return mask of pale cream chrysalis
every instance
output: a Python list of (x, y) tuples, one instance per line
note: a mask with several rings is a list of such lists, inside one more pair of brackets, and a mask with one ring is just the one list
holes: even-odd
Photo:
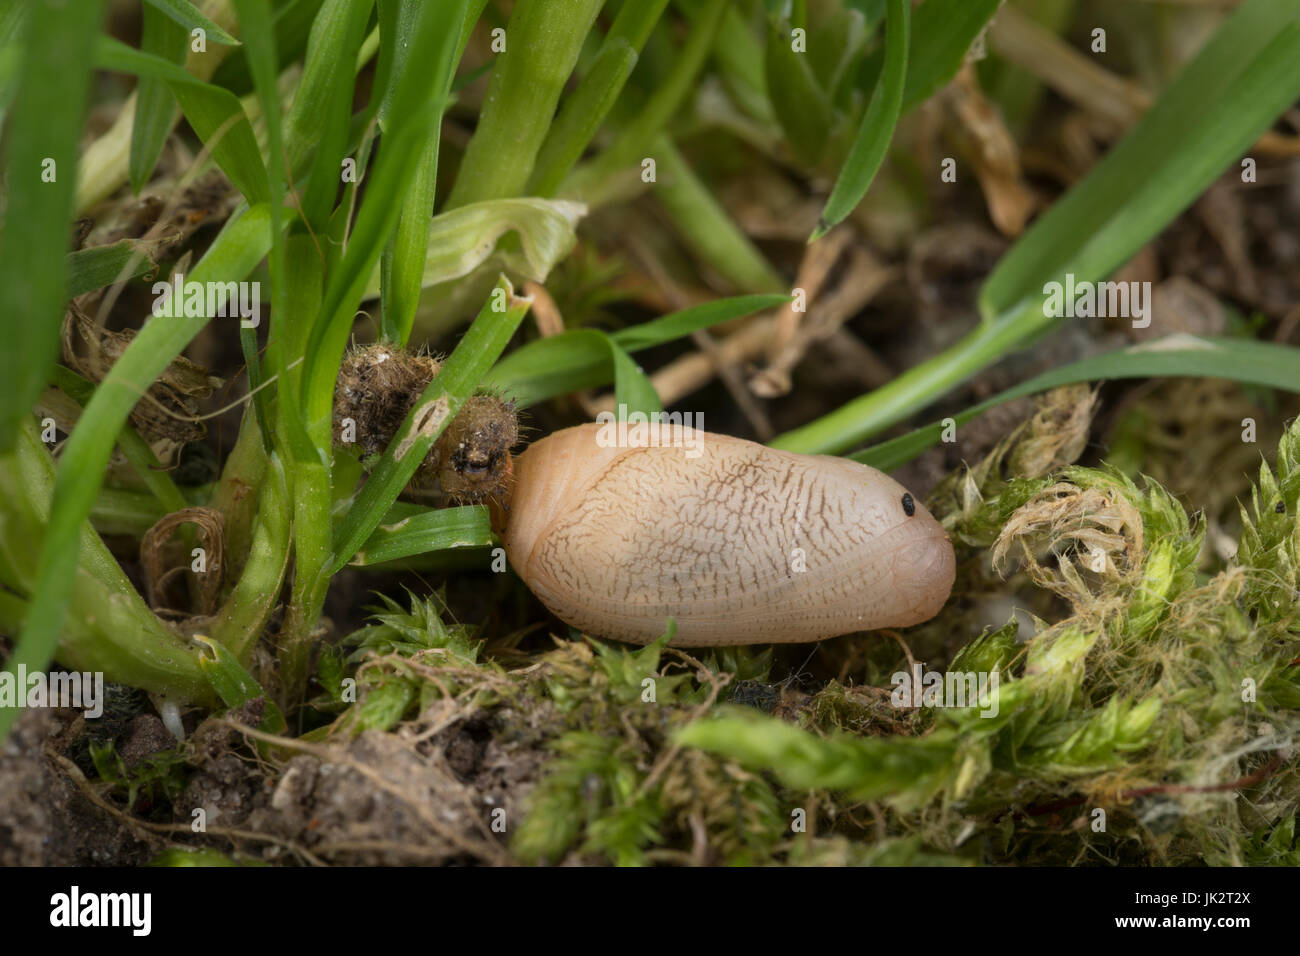
[[(902, 486), (877, 470), (842, 458), (788, 453), (732, 437), (664, 426), (665, 440), (652, 447), (601, 447), (602, 425), (590, 424), (559, 431), (534, 443), (515, 460), (504, 543), (509, 561), (532, 591), (561, 620), (593, 636), (645, 643), (662, 635), (669, 615), (677, 620), (676, 645), (690, 646), (812, 641), (856, 631), (913, 625), (935, 616), (946, 601), (956, 576), (954, 550), (942, 527)], [(692, 458), (682, 446), (682, 433), (700, 452)]]

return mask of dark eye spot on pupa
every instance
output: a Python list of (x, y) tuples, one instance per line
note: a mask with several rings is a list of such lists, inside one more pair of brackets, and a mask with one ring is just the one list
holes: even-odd
[(1285, 513), (1285, 502), (1279, 501), (1275, 506), (1275, 512), (1280, 514)]
[(909, 517), (913, 516), (915, 512), (915, 503), (910, 493), (905, 493), (901, 500), (903, 509), (906, 515)]

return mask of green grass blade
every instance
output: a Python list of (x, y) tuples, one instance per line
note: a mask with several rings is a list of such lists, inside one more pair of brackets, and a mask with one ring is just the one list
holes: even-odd
[(614, 380), (615, 371), (611, 362), (610, 341), (623, 352), (634, 352), (680, 338), (702, 329), (784, 304), (790, 298), (777, 295), (751, 295), (718, 300), (689, 308), (609, 335), (590, 329), (573, 330), (525, 344), (498, 362), (484, 379), (484, 385), (509, 395), (522, 407), (572, 391), (604, 385)]
[[(378, 5), (381, 42), (375, 77), (374, 88), (383, 92), (377, 116), (381, 129), (386, 131), (396, 88), (392, 77), (401, 75), (410, 56), (410, 36), (415, 23), (413, 16), (419, 6), (406, 0), (380, 0)], [(460, 15), (458, 32), (459, 36), (452, 59), (457, 65), (488, 0), (465, 0)], [(467, 82), (473, 82), (492, 68), (493, 63), (489, 61), (462, 77), (456, 78), (454, 65), (448, 69), (453, 78), (449, 88), (454, 92)], [(450, 31), (454, 18), (444, 20), (444, 29)]]
[[(235, 7), (239, 14), (239, 28), (246, 38), (243, 52), (262, 110), (262, 120), (266, 125), (267, 163), (267, 191), (271, 216), (271, 248), (267, 255), (267, 269), (271, 278), (271, 313), (274, 326), (267, 342), (267, 358), (278, 383), (286, 374), (282, 364), (284, 351), (273, 346), (277, 331), (283, 327), (289, 289), (285, 271), (284, 207), (284, 140), (281, 124), (279, 92), (276, 87), (276, 41), (269, 0), (235, 0)], [(254, 396), (258, 427), (262, 430), (262, 446), (269, 451), (276, 435), (271, 426), (271, 393), (264, 388)], [(249, 369), (249, 387), (256, 388), (261, 382), (253, 383), (253, 377), (262, 378), (261, 363), (256, 361), (255, 331), (240, 327), (240, 341)]]
[(768, 309), (780, 307), (791, 300), (788, 295), (768, 294), (755, 294), (719, 299), (683, 309), (657, 319), (611, 333), (612, 340), (623, 349), (635, 351), (661, 344), (722, 323)]
[(614, 369), (615, 383), (615, 400), (621, 418), (625, 412), (638, 412), (647, 415), (663, 411), (662, 403), (653, 385), (645, 373), (627, 353), (611, 341), (609, 345)]
[(134, 240), (125, 239), (112, 244), (87, 248), (67, 255), (68, 282), (67, 295), (72, 298), (117, 282), (141, 276), (156, 268), (156, 264)]
[(985, 321), (957, 345), (906, 372), (884, 386), (803, 427), (776, 437), (772, 446), (815, 454), (845, 450), (927, 406), (952, 387), (1063, 321), (1044, 314), (1045, 284), (1072, 272), (1077, 280), (1098, 282), (1134, 254), (1187, 206), (1300, 95), (1300, 5), (1290, 0), (1247, 0), (1182, 72), (1127, 137), (1114, 147), (1092, 171), (1022, 236), (987, 281), (979, 299)]
[(885, 56), (881, 74), (861, 123), (856, 140), (823, 210), (820, 223), (808, 241), (815, 241), (848, 216), (866, 193), (884, 158), (898, 120), (907, 71), (911, 8), (910, 0), (887, 0)]
[(187, 32), (191, 32), (197, 29), (203, 30), (209, 39), (220, 44), (238, 46), (239, 41), (205, 16), (186, 0), (145, 0), (146, 4), (164, 14)]
[[(307, 362), (302, 399), (308, 427), (319, 446), (327, 447), (334, 385), (357, 307), (400, 213), (402, 197), (407, 193), (419, 162), (421, 145), (426, 142), (434, 116), (422, 107), (435, 95), (444, 78), (409, 69), (398, 78), (389, 129), (373, 171), (368, 173), (364, 199), (341, 263), (331, 272), (319, 316), (306, 349)], [(426, 3), (420, 7), (420, 16), (412, 36), (413, 57), (420, 60), (440, 42), (440, 6)]]
[(284, 730), (286, 725), (283, 715), (273, 698), (263, 690), (256, 680), (239, 662), (235, 655), (219, 643), (204, 635), (195, 635), (194, 640), (207, 649), (199, 661), (202, 671), (216, 693), (229, 708), (238, 709), (251, 702), (260, 699), (264, 701), (265, 709), (258, 729), (271, 733), (278, 733)]
[(1072, 271), (1078, 278), (1099, 279), (1118, 267), (1192, 201), (1296, 98), (1300, 83), (1300, 5), (1292, 0), (1248, 0), (1230, 17), (1194, 59), (1188, 63), (1129, 135), (1115, 145), (1078, 185), (1035, 222), (997, 266), (980, 293), (980, 310), (989, 320), (1041, 295), (1042, 284)]
[(568, 97), (541, 147), (529, 188), (530, 195), (548, 196), (553, 194), (581, 157), (621, 92), (637, 62), (640, 51), (667, 4), (667, 0), (646, 0), (646, 2), (624, 3), (603, 42), (589, 70), (572, 96)]
[(612, 382), (614, 373), (608, 335), (596, 329), (576, 329), (530, 342), (504, 357), (484, 378), (484, 386), (508, 396), (520, 407), (524, 408), (553, 397), (581, 389), (594, 388)]
[[(957, 426), (966, 423), (990, 408), (1016, 398), (1068, 384), (1112, 379), (1178, 377), (1218, 378), (1293, 392), (1300, 392), (1300, 348), (1245, 339), (1209, 338), (1177, 335), (1093, 357), (1046, 372), (952, 416)], [(848, 456), (882, 470), (897, 468), (939, 441), (945, 423), (938, 422)]]
[[(279, 93), (277, 86), (277, 57), (276, 36), (268, 0), (234, 0), (239, 15), (241, 31), (247, 34), (243, 53), (253, 80), (267, 134), (267, 168), (272, 224), (272, 250), (269, 261), (272, 280), (272, 296), (282, 290), (283, 283), (277, 281), (283, 267), (284, 240), (281, 225), (285, 170), (282, 123)], [(273, 297), (273, 304), (282, 301)], [(275, 304), (272, 311), (279, 311)]]
[[(67, 618), (58, 630), (60, 663), (75, 670), (103, 671), (108, 679), (168, 694), (181, 701), (200, 700), (208, 695), (194, 652), (187, 642), (160, 622), (147, 606), (102, 540), (83, 519), (73, 531), (73, 561), (67, 572), (61, 605)], [(25, 605), (25, 625), (43, 615), (37, 574), (30, 561), (33, 544), (49, 537), (51, 490), (54, 480), (54, 463), (29, 420), (22, 427), (13, 452), (0, 456), (0, 499), (5, 503), (4, 520), (0, 522), (0, 571), (10, 592), (32, 598)], [(24, 665), (29, 673), (46, 668), (50, 657), (33, 657), (21, 640), (7, 664), (11, 674)], [(10, 706), (0, 708), (0, 738), (6, 733), (21, 709)], [(6, 619), (3, 624), (10, 635), (20, 632), (19, 620)]]
[(375, 73), (372, 88), (379, 99), (379, 103), (375, 117), (381, 131), (386, 130), (395, 88), (393, 77), (400, 74), (409, 58), (410, 48), (410, 34), (415, 22), (412, 16), (417, 10), (405, 0), (376, 0), (377, 24), (380, 45), (377, 54)]
[(438, 437), (478, 385), (515, 332), (533, 300), (515, 296), (508, 279), (502, 276), (487, 303), (440, 371), (418, 399), (336, 531), (333, 555), (328, 565), (329, 573), (336, 573), (362, 548), (416, 471)]
[(743, 112), (765, 126), (775, 124), (776, 120), (768, 93), (765, 74), (765, 46), (757, 39), (743, 16), (733, 4), (726, 12), (712, 51), (713, 59), (722, 81), (729, 94)]
[(346, 55), (353, 10), (363, 8), (368, 15), (374, 0), (326, 0), (315, 17), (310, 31), (302, 76), (284, 124), (284, 147), (290, 173), (294, 177), (301, 175), (311, 155), (319, 144), (324, 131), (321, 123), (341, 71), (355, 74), (354, 60)]
[(318, 238), (304, 230), (290, 233), (285, 250), (286, 309), (272, 322), (277, 354), (272, 363), (280, 369), (277, 438), (283, 448), (291, 491), (294, 575), (289, 606), (278, 637), (280, 679), (288, 700), (296, 700), (305, 686), (313, 633), (330, 579), (322, 571), (330, 553), (331, 512), (330, 417), (312, 423), (303, 414), (304, 359), (315, 353), (305, 351), (317, 322), (321, 322), (326, 262)]
[(0, 46), (0, 125), (4, 124), (17, 87), (18, 75), (22, 60), (22, 51), (17, 42)]
[[(309, 168), (309, 179), (302, 200), (302, 215), (310, 231), (319, 234), (328, 232), (343, 181), (342, 166), (349, 139), (356, 74), (354, 70), (341, 68), (330, 71), (328, 86), (321, 90), (325, 100), (315, 120), (319, 133)], [(343, 63), (354, 63), (365, 36), (371, 3), (349, 3), (338, 10), (339, 27), (329, 35), (333, 44), (329, 53)], [(297, 113), (296, 109), (289, 114), (291, 125)], [(318, 50), (313, 50), (316, 56), (324, 55)]]
[[(380, 0), (378, 5), (379, 19), (378, 30), (381, 40), (373, 88), (383, 92), (377, 115), (381, 130), (387, 130), (395, 87), (392, 79), (394, 75), (400, 76), (410, 55), (410, 36), (415, 22), (412, 16), (419, 7), (404, 0)], [(452, 58), (457, 65), (488, 0), (466, 0), (459, 24), (459, 38)], [(454, 78), (450, 88), (453, 92), (487, 73), (494, 66), (491, 60), (463, 76)], [(449, 20), (444, 28), (451, 29)], [(454, 66), (451, 71), (454, 77)]]
[(495, 540), (491, 529), (489, 511), (484, 505), (425, 510), (390, 524), (381, 524), (369, 536), (349, 563), (354, 566), (366, 566), (449, 549), (491, 546)]
[[(133, 116), (128, 171), (132, 191), (137, 194), (150, 179), (175, 121), (178, 108), (175, 98), (167, 84), (160, 79), (145, 77), (138, 80), (135, 112)], [(147, 5), (142, 9), (143, 24), (140, 50), (178, 64), (183, 63), (188, 49), (188, 34), (184, 28), (154, 5)]]
[(696, 85), (728, 6), (727, 0), (709, 0), (693, 21), (685, 43), (678, 54), (666, 80), (657, 87), (636, 118), (625, 125), (611, 146), (588, 164), (575, 172), (561, 189), (561, 194), (580, 194), (586, 184), (596, 183), (656, 153), (655, 145), (658, 137), (679, 112)]
[[(276, 52), (276, 57), (272, 62), (274, 76), (287, 66), (303, 58), (312, 24), (324, 0), (290, 0), (275, 4), (275, 9), (267, 12), (271, 19), (269, 24), (254, 14), (250, 17), (244, 6), (246, 0), (234, 0), (239, 17), (240, 33), (244, 47), (236, 50), (223, 61), (211, 77), (212, 82), (241, 96), (256, 89), (255, 74), (246, 49), (255, 41)], [(264, 26), (267, 31), (255, 36), (254, 30)]]
[(662, 410), (662, 404), (650, 380), (624, 348), (617, 344), (610, 335), (596, 329), (578, 329), (535, 341), (515, 352), (491, 371), (485, 379), (484, 386), (509, 396), (520, 407), (527, 407), (547, 398), (585, 388), (593, 388), (614, 381), (616, 403), (624, 405), (630, 411), (652, 412)]
[(19, 427), (44, 386), (56, 357), (66, 297), (67, 253), (77, 174), (77, 151), (87, 99), (92, 48), (103, 5), (95, 0), (34, 0), (29, 5), (16, 93), (6, 132), (6, 227), (0, 235), (0, 314), (7, 316), (8, 339), (0, 353), (0, 379), (6, 384), (0, 400), (0, 451), (12, 448)]
[(962, 65), (971, 45), (1001, 5), (1004, 0), (926, 0), (915, 12), (911, 31), (912, 37), (906, 81), (900, 110), (905, 113), (926, 100), (951, 79)]
[(272, 451), (267, 457), (247, 559), (232, 592), (212, 623), (210, 635), (239, 659), (245, 659), (249, 650), (261, 636), (268, 620), (279, 600), (290, 557), (290, 541), (293, 507), (284, 466), (278, 454)]
[[(320, 464), (319, 451), (301, 414), (308, 343), (318, 317), (324, 289), (323, 260), (315, 237), (304, 231), (290, 231), (284, 247), (284, 284), (286, 297), (282, 311), (272, 316), (271, 339), (268, 344), (268, 366), (278, 371), (277, 390), (277, 421), (279, 426), (273, 433), (291, 471), (299, 464)], [(317, 440), (324, 442), (323, 434), (317, 433)], [(302, 542), (299, 535), (294, 544)], [(295, 499), (296, 506), (302, 499)]]
[(743, 292), (775, 292), (789, 287), (746, 234), (739, 228), (711, 190), (698, 177), (668, 136), (664, 133), (653, 142), (652, 151), (657, 158), (659, 180), (653, 195), (675, 226), (685, 244), (706, 264)]
[(568, 99), (540, 149), (528, 190), (531, 195), (552, 196), (580, 158), (616, 100), (637, 62), (637, 52), (621, 37), (603, 44), (578, 91)]
[(451, 209), (476, 202), (522, 195), (533, 170), (537, 154), (550, 127), (560, 95), (576, 63), (583, 42), (604, 0), (568, 0), (559, 4), (545, 0), (517, 0), (506, 32), (507, 46), (494, 65), (484, 106), (445, 208)]
[[(275, 35), (269, 0), (235, 0), (241, 31), (246, 38), (243, 53), (254, 84), (266, 130), (267, 152), (266, 164), (272, 244), (268, 256), (273, 321), (282, 325), (288, 291), (285, 270), (285, 241), (283, 233), (284, 159), (280, 104), (277, 87), (277, 59)], [(256, 331), (240, 326), (241, 345), (249, 372), (249, 385), (254, 391), (255, 411), (265, 450), (269, 452), (274, 443), (271, 407), (272, 391), (261, 388), (265, 375), (256, 347)], [(273, 332), (268, 340), (268, 357), (274, 362), (282, 356), (282, 352), (269, 348)], [(271, 366), (278, 379), (284, 370), (278, 365)]]
[(12, 3), (0, 7), (0, 125), (3, 123), (14, 92), (22, 60), (23, 46), (22, 42), (28, 18), (28, 7), (22, 4)]
[[(384, 254), (381, 329), (384, 338), (403, 346), (409, 338), (422, 289), (436, 191), (442, 116), (448, 101), (451, 79), (455, 71), (459, 32), (449, 27), (463, 23), (467, 10), (467, 0), (404, 0), (402, 19), (411, 21), (419, 4), (425, 2), (437, 3), (441, 8), (439, 15), (443, 30), (431, 61), (418, 63), (418, 69), (430, 71), (441, 80), (427, 106), (432, 118), (413, 182), (405, 195), (395, 234)], [(410, 65), (399, 59), (395, 67), (398, 76)]]
[(805, 163), (814, 163), (822, 154), (832, 128), (832, 105), (828, 93), (821, 88), (814, 73), (809, 52), (796, 52), (792, 45), (790, 25), (783, 21), (773, 21), (768, 24), (765, 58), (766, 85), (774, 113), (796, 155)]
[[(150, 446), (140, 434), (128, 424), (124, 424), (117, 439), (117, 443), (143, 483), (167, 512), (177, 511), (187, 507), (188, 503)], [(95, 385), (65, 366), (56, 365), (54, 372), (54, 383), (74, 401), (84, 408), (93, 396)]]
[(207, 85), (202, 87), (177, 83), (171, 88), (187, 120), (204, 143), (212, 146), (212, 157), (250, 205), (270, 201), (266, 172), (252, 128), (237, 99), (226, 91)]
[(100, 37), (95, 52), (96, 65), (104, 69), (159, 79), (167, 83), (194, 131), (205, 144), (210, 146), (212, 158), (251, 204), (268, 201), (269, 195), (265, 166), (252, 128), (238, 99), (230, 92), (198, 79), (176, 64), (130, 47), (110, 37)]
[(262, 440), (263, 449), (269, 452), (273, 445), (271, 430), (272, 421), (267, 390), (263, 387), (266, 381), (258, 349), (257, 333), (255, 329), (241, 324), (239, 331), (240, 347), (243, 354), (249, 389), (253, 403), (253, 411)]

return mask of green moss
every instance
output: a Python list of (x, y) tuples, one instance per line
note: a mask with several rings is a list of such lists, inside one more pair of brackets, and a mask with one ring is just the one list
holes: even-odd
[(953, 655), (948, 671), (999, 672), (999, 684), (980, 707), (921, 708), (899, 732), (883, 737), (867, 692), (831, 684), (814, 699), (806, 731), (774, 717), (731, 711), (697, 721), (677, 735), (678, 743), (734, 760), (791, 788), (846, 796), (852, 806), (870, 800), (881, 820), (874, 846), (907, 836), (934, 850), (968, 845), (978, 835), (983, 862), (1051, 863), (1112, 862), (1177, 864), (1291, 859), (1298, 773), (1283, 758), (1300, 738), (1295, 589), (1297, 462), (1300, 426), (1293, 426), (1279, 449), (1277, 477), (1264, 468), (1236, 560), (1207, 580), (1197, 569), (1203, 529), (1167, 491), (1150, 481), (1143, 487), (1112, 470), (1076, 468), (1031, 484), (967, 473), (967, 487), (978, 490), (949, 513), (955, 529), (983, 539), (992, 515), (1004, 515), (994, 556), (1026, 564), (1032, 584), (1068, 599), (1069, 614), (1054, 623), (1042, 622), (1022, 646), (1015, 623), (981, 634)]

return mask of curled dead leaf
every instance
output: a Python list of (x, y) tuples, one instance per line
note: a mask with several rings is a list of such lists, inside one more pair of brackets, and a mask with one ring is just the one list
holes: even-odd
[[(166, 586), (176, 575), (192, 571), (197, 613), (210, 616), (216, 608), (220, 589), (225, 552), (223, 515), (216, 510), (204, 507), (191, 507), (165, 515), (146, 532), (141, 541), (140, 556), (147, 600), (154, 611), (175, 610), (164, 607)], [(175, 531), (184, 524), (196, 525), (200, 546), (187, 550), (182, 563), (168, 567), (167, 546)], [(201, 570), (195, 570), (195, 565), (200, 562)], [(201, 554), (193, 553), (201, 549)]]

